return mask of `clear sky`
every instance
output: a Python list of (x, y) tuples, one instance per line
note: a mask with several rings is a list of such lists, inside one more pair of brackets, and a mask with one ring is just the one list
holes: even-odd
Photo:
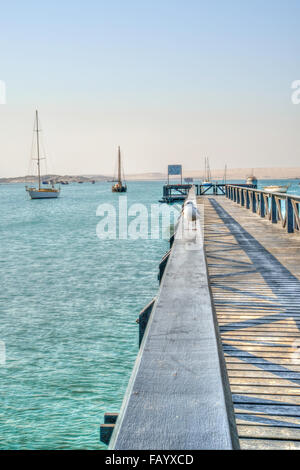
[(226, 164), (232, 167), (300, 166), (300, 106), (291, 104), (291, 83), (300, 78), (300, 0), (51, 0), (12, 0), (8, 2), (0, 0), (0, 79), (6, 81), (7, 105), (0, 105), (0, 177), (22, 175), (27, 172), (35, 107), (39, 108), (46, 148), (54, 172), (62, 174), (111, 174), (114, 169), (118, 144), (122, 148), (125, 159), (124, 166), (127, 173), (155, 171), (164, 172), (168, 163), (182, 163), (185, 170), (198, 170), (204, 166), (204, 156), (208, 156), (212, 167), (221, 168)]

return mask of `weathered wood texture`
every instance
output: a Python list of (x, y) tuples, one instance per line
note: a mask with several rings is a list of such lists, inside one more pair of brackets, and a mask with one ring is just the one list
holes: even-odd
[(209, 275), (221, 336), (234, 405), (241, 447), (245, 449), (300, 449), (300, 443), (300, 239), (299, 234), (288, 234), (275, 225), (224, 197), (200, 197), (197, 202), (205, 205), (205, 249), (207, 257)]
[(158, 296), (148, 323), (131, 378), (109, 447), (116, 450), (143, 449), (233, 449), (238, 443), (229, 385), (224, 374), (225, 368), (221, 366), (220, 349), (217, 339), (201, 233), (199, 229), (188, 233), (181, 231), (183, 217), (181, 216), (171, 253), (164, 272)]

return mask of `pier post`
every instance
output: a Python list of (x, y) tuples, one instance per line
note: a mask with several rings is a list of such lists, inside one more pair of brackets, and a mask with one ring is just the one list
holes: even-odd
[(243, 188), (241, 191), (241, 206), (243, 206), (244, 208), (245, 203), (244, 192)]
[(277, 223), (277, 210), (275, 196), (273, 195), (271, 195), (271, 222), (273, 223)]
[(290, 197), (286, 197), (286, 208), (285, 206), (286, 214), (286, 229), (288, 233), (290, 233), (294, 232), (294, 217), (293, 206)]
[(265, 205), (263, 193), (260, 193), (260, 215), (262, 218), (265, 217)]
[(256, 201), (255, 192), (253, 191), (251, 191), (252, 205), (252, 212), (255, 213), (256, 213)]
[(247, 188), (246, 193), (246, 208), (249, 209), (250, 207), (250, 202), (249, 191)]

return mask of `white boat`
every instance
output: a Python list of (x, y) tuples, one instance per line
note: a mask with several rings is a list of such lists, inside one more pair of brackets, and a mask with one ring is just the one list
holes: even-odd
[(32, 157), (32, 160), (36, 161), (37, 163), (38, 183), (38, 187), (33, 187), (35, 186), (30, 187), (26, 186), (25, 188), (32, 200), (33, 199), (44, 199), (57, 198), (60, 193), (60, 187), (56, 188), (53, 182), (50, 187), (42, 187), (41, 176), (41, 161), (46, 159), (40, 155), (40, 139), (39, 134), (41, 130), (39, 124), (38, 112), (36, 109), (35, 126), (34, 132), (36, 133), (36, 149), (37, 153), (35, 158)]
[(249, 185), (257, 185), (257, 179), (254, 175), (252, 169), (252, 174), (247, 176), (246, 180), (246, 184)]
[(284, 186), (278, 185), (272, 185), (264, 187), (264, 190), (268, 192), (275, 193), (286, 193), (290, 186), (291, 185), (282, 185)]

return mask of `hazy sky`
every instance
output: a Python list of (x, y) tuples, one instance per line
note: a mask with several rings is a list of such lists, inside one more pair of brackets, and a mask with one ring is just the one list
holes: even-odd
[(35, 107), (39, 108), (47, 153), (50, 157), (52, 172), (63, 174), (110, 174), (114, 170), (118, 144), (122, 148), (125, 159), (124, 166), (127, 173), (165, 171), (168, 163), (182, 163), (185, 170), (197, 170), (203, 168), (205, 155), (209, 157), (212, 168), (221, 168), (226, 164), (231, 167), (300, 166), (300, 106), (291, 104), (291, 83), (300, 78), (300, 0), (74, 0), (0, 1), (0, 79), (7, 83), (7, 105), (0, 105), (0, 177), (27, 174)]

